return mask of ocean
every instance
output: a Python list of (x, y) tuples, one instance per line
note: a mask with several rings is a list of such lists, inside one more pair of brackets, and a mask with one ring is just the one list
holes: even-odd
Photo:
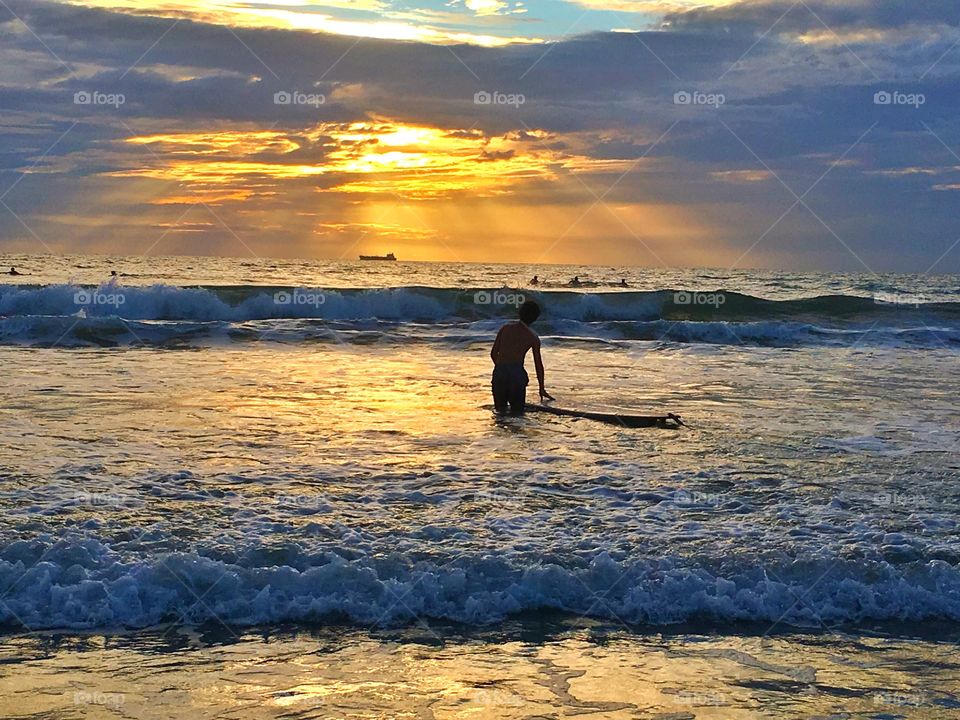
[[(960, 484), (958, 385), (960, 381), (960, 277), (597, 267), (177, 258), (4, 255), (0, 264), (22, 272), (0, 283), (0, 360), (3, 368), (0, 464), (0, 626), (4, 634), (0, 694), (11, 717), (467, 717), (732, 718), (791, 717), (942, 718), (960, 712)], [(682, 414), (688, 428), (637, 430), (551, 415), (498, 419), (491, 411), (489, 349), (495, 334), (524, 298), (539, 301), (547, 388), (564, 408)]]

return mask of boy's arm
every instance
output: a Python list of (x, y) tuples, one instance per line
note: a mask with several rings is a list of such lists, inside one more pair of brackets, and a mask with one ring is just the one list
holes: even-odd
[(503, 332), (503, 328), (501, 328), (497, 335), (490, 354), (492, 361), (496, 366), (499, 356), (501, 341), (501, 337)]
[(555, 399), (545, 390), (545, 372), (541, 354), (541, 343), (538, 337), (535, 336), (532, 346), (532, 350), (539, 387), (539, 394), (542, 400), (545, 398), (551, 400)]

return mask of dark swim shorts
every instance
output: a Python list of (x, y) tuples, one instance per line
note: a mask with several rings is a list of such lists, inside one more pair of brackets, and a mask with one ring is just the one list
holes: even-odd
[(529, 382), (529, 376), (520, 362), (513, 364), (499, 364), (495, 366), (492, 377), (492, 390), (495, 407), (498, 412), (507, 412), (508, 406), (511, 414), (523, 414), (525, 410), (525, 401), (526, 387)]

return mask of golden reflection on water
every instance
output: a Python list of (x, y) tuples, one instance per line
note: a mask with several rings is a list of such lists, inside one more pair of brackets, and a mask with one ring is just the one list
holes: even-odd
[[(457, 383), (456, 369), (436, 358), (429, 360), (426, 355), (408, 356), (383, 348), (359, 348), (321, 349), (311, 356), (300, 353), (278, 353), (269, 358), (269, 372), (274, 381), (257, 384), (255, 394), (245, 383), (231, 387), (225, 398), (221, 387), (206, 396), (194, 396), (183, 401), (195, 407), (205, 407), (214, 402), (229, 413), (244, 417), (275, 421), (280, 432), (337, 432), (340, 439), (386, 428), (396, 433), (414, 437), (444, 436), (454, 428), (459, 418), (477, 415), (481, 401), (469, 388)], [(222, 370), (226, 377), (250, 377), (249, 354), (236, 353)]]
[[(535, 641), (473, 639), (435, 644), (431, 628), (401, 633), (401, 641), (377, 641), (359, 631), (322, 631), (320, 636), (299, 635), (265, 641), (253, 634), (225, 645), (176, 647), (177, 631), (164, 638), (102, 643), (98, 638), (85, 639), (36, 655), (37, 638), (20, 637), (4, 645), (2, 655), (7, 671), (0, 681), (6, 712), (16, 715), (111, 717), (115, 711), (131, 717), (156, 718), (177, 716), (259, 718), (285, 713), (322, 718), (432, 718), (439, 720), (584, 716), (614, 720), (656, 716), (710, 720), (779, 717), (887, 716), (923, 720), (944, 718), (957, 705), (955, 668), (951, 643), (837, 635), (755, 636), (676, 636), (612, 634), (598, 642), (582, 629)], [(402, 640), (402, 635), (421, 635), (429, 644)]]

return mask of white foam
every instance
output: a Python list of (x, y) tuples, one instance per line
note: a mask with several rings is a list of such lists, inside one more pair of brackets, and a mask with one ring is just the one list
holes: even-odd
[[(332, 329), (338, 341), (349, 341), (356, 331), (384, 333), (383, 324), (402, 325), (400, 331), (383, 335), (392, 341), (486, 339), (506, 317), (514, 316), (515, 307), (478, 303), (472, 291), (429, 288), (398, 288), (375, 290), (272, 289), (247, 286), (238, 288), (124, 287), (113, 282), (93, 289), (70, 285), (35, 287), (0, 287), (0, 342), (10, 344), (100, 345), (179, 342), (200, 343), (265, 339), (290, 342), (330, 339)], [(960, 329), (949, 327), (898, 327), (874, 323), (867, 326), (827, 327), (778, 319), (733, 322), (724, 319), (672, 320), (659, 318), (669, 308), (669, 293), (653, 292), (596, 294), (563, 292), (544, 296), (547, 309), (537, 328), (544, 336), (565, 341), (612, 343), (642, 341), (782, 347), (871, 345), (875, 346), (940, 348), (960, 343)]]
[(241, 625), (302, 621), (320, 622), (338, 617), (364, 624), (398, 624), (420, 616), (477, 624), (491, 623), (523, 610), (550, 609), (638, 623), (666, 624), (699, 619), (775, 622), (804, 626), (884, 620), (960, 619), (960, 570), (939, 560), (902, 566), (831, 559), (732, 568), (722, 572), (688, 565), (676, 558), (619, 563), (601, 551), (576, 566), (542, 563), (519, 566), (493, 556), (462, 557), (446, 565), (413, 562), (402, 557), (348, 560), (330, 552), (307, 567), (229, 564), (193, 554), (174, 554), (131, 563), (93, 539), (48, 549), (42, 561), (31, 568), (27, 559), (34, 551), (8, 547), (0, 564), (0, 583), (10, 589), (0, 607), (0, 618), (6, 624), (25, 624), (32, 629), (142, 627), (169, 620), (196, 622), (215, 620)]

